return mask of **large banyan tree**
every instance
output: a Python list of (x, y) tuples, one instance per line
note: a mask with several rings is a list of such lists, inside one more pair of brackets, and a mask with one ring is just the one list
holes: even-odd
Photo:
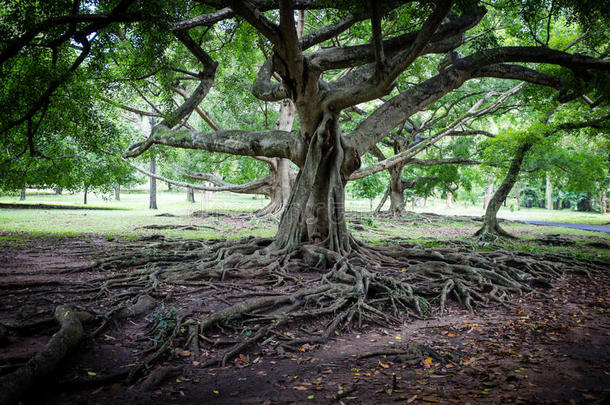
[[(349, 179), (359, 177), (362, 156), (371, 151), (393, 128), (470, 80), (487, 77), (517, 80), (556, 89), (560, 100), (569, 101), (582, 95), (583, 87), (573, 85), (587, 80), (597, 84), (610, 68), (610, 61), (577, 53), (573, 54), (550, 48), (547, 41), (533, 46), (490, 46), (464, 47), (469, 30), (481, 23), (491, 6), (474, 1), (455, 2), (448, 0), (413, 2), (387, 1), (326, 2), (285, 0), (277, 2), (231, 1), (211, 13), (174, 23), (170, 29), (201, 63), (200, 84), (185, 103), (163, 122), (153, 128), (148, 139), (133, 145), (124, 153), (126, 157), (136, 157), (155, 144), (240, 155), (287, 159), (300, 168), (273, 240), (249, 242), (222, 249), (211, 263), (224, 269), (262, 268), (271, 273), (282, 271), (280, 279), (296, 277), (291, 272), (300, 267), (328, 268), (317, 286), (298, 290), (292, 298), (276, 297), (277, 301), (333, 296), (335, 300), (325, 308), (334, 311), (347, 308), (341, 317), (351, 319), (355, 312), (377, 312), (366, 301), (373, 297), (388, 300), (395, 307), (410, 308), (421, 316), (425, 311), (418, 296), (438, 296), (442, 306), (451, 293), (468, 308), (472, 301), (505, 300), (508, 292), (528, 288), (528, 280), (555, 272), (508, 259), (478, 259), (404, 250), (367, 247), (350, 236), (346, 223), (344, 187)], [(233, 18), (243, 19), (272, 45), (272, 53), (261, 66), (252, 85), (252, 92), (259, 100), (270, 101), (292, 100), (299, 126), (291, 132), (282, 130), (254, 131), (225, 129), (212, 132), (199, 132), (177, 126), (205, 97), (213, 82), (217, 64), (188, 33), (195, 26), (218, 24)], [(406, 74), (418, 59), (434, 54), (448, 55), (437, 72), (424, 80), (395, 91), (395, 85), (401, 74)], [(303, 19), (303, 10), (339, 11), (340, 18), (331, 23), (298, 33), (296, 15)], [(343, 131), (340, 118), (342, 111), (382, 99), (382, 103), (349, 131)], [(370, 27), (370, 39), (344, 46), (334, 39), (357, 25)], [(411, 281), (398, 281), (386, 272), (406, 268)], [(244, 307), (232, 307), (205, 322), (211, 324), (232, 311), (245, 312)], [(384, 32), (384, 21), (398, 20), (390, 33)], [(393, 164), (391, 159), (378, 164), (376, 170), (388, 169)], [(541, 69), (546, 65), (556, 65), (562, 69)], [(480, 292), (488, 288), (492, 291), (484, 297)], [(270, 306), (266, 302), (251, 305)]]
[[(133, 252), (98, 263), (104, 268), (127, 268), (147, 263), (152, 265), (139, 271), (151, 273), (146, 285), (121, 286), (133, 290), (121, 297), (154, 293), (161, 283), (202, 283), (193, 280), (214, 279), (218, 289), (230, 277), (270, 278), (282, 291), (237, 301), (199, 321), (200, 333), (220, 323), (251, 317), (259, 321), (251, 338), (230, 350), (223, 361), (253, 341), (264, 338), (272, 329), (306, 317), (321, 316), (330, 318), (325, 332), (308, 340), (324, 339), (354, 320), (390, 321), (402, 314), (425, 316), (431, 312), (430, 301), (438, 301), (442, 313), (447, 299), (452, 297), (467, 308), (490, 301), (507, 302), (511, 294), (549, 285), (541, 279), (558, 275), (566, 268), (564, 264), (539, 261), (501, 251), (476, 253), (444, 249), (428, 250), (401, 244), (390, 247), (368, 246), (351, 237), (345, 218), (345, 182), (362, 174), (361, 161), (393, 129), (472, 79), (490, 78), (516, 80), (554, 89), (562, 102), (578, 98), (608, 77), (610, 60), (552, 49), (539, 32), (531, 32), (536, 40), (523, 39), (523, 46), (487, 38), (484, 31), (468, 36), (491, 12), (505, 24), (516, 24), (520, 4), (540, 11), (545, 1), (483, 2), (472, 0), (368, 1), (256, 0), (165, 2), (161, 16), (145, 8), (145, 2), (122, 0), (98, 6), (110, 11), (99, 13), (76, 5), (70, 13), (39, 22), (2, 46), (1, 64), (27, 51), (41, 33), (55, 37), (55, 43), (77, 48), (80, 56), (61, 75), (51, 78), (46, 92), (32, 102), (24, 114), (2, 125), (3, 131), (21, 127), (29, 138), (64, 80), (84, 62), (92, 64), (101, 53), (90, 54), (98, 30), (113, 33), (104, 37), (104, 47), (121, 46), (131, 25), (138, 24), (138, 29), (169, 33), (200, 67), (198, 73), (186, 72), (192, 84), (184, 103), (162, 115), (146, 139), (127, 148), (124, 158), (137, 157), (156, 145), (289, 161), (299, 168), (274, 238), (234, 242), (168, 242), (155, 247), (161, 253)], [(293, 130), (250, 131), (225, 128), (203, 133), (183, 125), (212, 89), (219, 66), (206, 47), (205, 34), (238, 22), (252, 27), (251, 45), (242, 52), (257, 48), (262, 41), (271, 51), (252, 82), (252, 95), (266, 102), (291, 100), (296, 116)], [(443, 65), (420, 81), (403, 80), (399, 89), (395, 86), (419, 61), (446, 54)], [(607, 9), (574, 9), (571, 1), (555, 1), (554, 12), (605, 19)], [(361, 117), (355, 127), (342, 126), (341, 113), (365, 104), (372, 112)], [(377, 170), (387, 169), (401, 160), (391, 157), (379, 163)], [(304, 11), (317, 17), (303, 26)], [(297, 27), (305, 27), (301, 36)]]
[[(137, 156), (156, 144), (241, 155), (290, 159), (300, 170), (271, 248), (291, 251), (306, 243), (322, 246), (340, 254), (348, 254), (357, 244), (350, 236), (345, 224), (344, 187), (349, 176), (360, 167), (361, 157), (370, 150), (397, 125), (472, 78), (489, 77), (515, 79), (557, 88), (566, 100), (573, 96), (559, 78), (516, 63), (523, 62), (547, 63), (563, 66), (581, 75), (590, 75), (590, 71), (610, 69), (610, 61), (577, 54), (571, 54), (551, 49), (546, 46), (488, 48), (463, 56), (454, 51), (464, 43), (467, 30), (477, 25), (488, 10), (476, 2), (439, 1), (403, 4), (398, 1), (338, 2), (333, 6), (351, 12), (339, 21), (306, 33), (299, 39), (296, 29), (295, 10), (326, 8), (327, 3), (298, 1), (265, 2), (235, 1), (213, 13), (177, 23), (171, 28), (177, 37), (202, 63), (201, 82), (190, 98), (171, 118), (155, 127), (146, 141), (132, 146), (124, 155), (130, 157)], [(171, 129), (203, 100), (213, 82), (216, 64), (189, 35), (189, 28), (216, 23), (236, 16), (243, 18), (273, 45), (273, 55), (262, 65), (252, 86), (252, 93), (261, 100), (278, 101), (289, 98), (294, 103), (300, 126), (297, 130), (290, 132), (280, 130), (264, 131), (225, 130), (205, 133), (184, 129)], [(344, 110), (391, 94), (398, 76), (409, 69), (416, 59), (428, 54), (452, 54), (450, 66), (421, 83), (417, 83), (390, 98), (349, 133), (342, 133), (339, 117)], [(407, 32), (394, 32), (391, 37), (383, 36), (381, 20), (390, 12), (407, 12), (430, 10), (420, 24), (403, 25), (418, 28)], [(316, 46), (337, 36), (363, 20), (371, 21), (371, 42), (347, 46)], [(325, 73), (346, 68), (348, 72), (333, 80), (325, 80)], [(277, 10), (277, 21), (273, 21), (265, 11)], [(280, 82), (273, 82), (274, 75), (280, 76)]]

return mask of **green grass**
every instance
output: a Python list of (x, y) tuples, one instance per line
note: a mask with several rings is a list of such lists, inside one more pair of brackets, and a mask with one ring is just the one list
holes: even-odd
[[(248, 236), (268, 237), (274, 235), (277, 224), (276, 220), (262, 220), (246, 214), (264, 207), (268, 203), (266, 199), (230, 193), (215, 193), (210, 201), (206, 201), (200, 193), (196, 194), (196, 203), (188, 203), (184, 192), (158, 192), (158, 210), (148, 210), (148, 194), (144, 191), (130, 193), (122, 192), (120, 201), (89, 193), (89, 207), (108, 208), (112, 210), (24, 209), (0, 209), (0, 232), (12, 234), (3, 238), (14, 238), (19, 234), (31, 237), (101, 235), (108, 237), (133, 238), (158, 232), (169, 237), (237, 239)], [(416, 217), (407, 225), (401, 224), (389, 218), (370, 218), (367, 214), (370, 208), (370, 200), (347, 197), (346, 210), (364, 213), (360, 219), (365, 229), (358, 229), (357, 224), (348, 224), (358, 238), (374, 243), (390, 238), (399, 237), (418, 242), (432, 243), (432, 240), (446, 240), (467, 238), (473, 234), (479, 224), (475, 222), (449, 219), (439, 222)], [(610, 222), (610, 214), (583, 213), (571, 211), (548, 211), (540, 209), (523, 209), (515, 212), (501, 211), (501, 216), (510, 216), (516, 219), (532, 219), (564, 222), (602, 224)], [(565, 228), (532, 226), (519, 223), (510, 223), (505, 226), (509, 232), (515, 233), (526, 239), (537, 238), (550, 233), (559, 233), (579, 238), (594, 236), (607, 239), (607, 234)], [(37, 193), (29, 192), (25, 202), (82, 206), (82, 193), (57, 195), (52, 193)], [(482, 207), (468, 207), (457, 205), (452, 209), (445, 208), (444, 202), (431, 200), (427, 207), (415, 207), (415, 213), (428, 212), (449, 215), (482, 215)], [(214, 227), (187, 231), (176, 229), (152, 230), (141, 228), (150, 224), (163, 225), (189, 225)], [(18, 196), (0, 196), (0, 203), (18, 203)], [(235, 216), (238, 212), (246, 215), (238, 220), (214, 214), (225, 212)], [(203, 217), (192, 216), (197, 211), (208, 213)], [(174, 217), (158, 217), (162, 213), (170, 213)]]
[[(514, 220), (532, 220), (556, 222), (577, 223), (595, 225), (606, 225), (610, 224), (610, 214), (602, 214), (595, 212), (580, 212), (572, 210), (548, 210), (540, 208), (523, 208), (511, 211), (508, 207), (502, 207), (498, 214), (499, 218)], [(457, 215), (480, 216), (484, 215), (485, 210), (481, 207), (456, 204), (451, 208), (446, 208), (444, 202), (440, 201), (433, 201), (425, 207), (418, 206), (414, 208), (408, 205), (406, 209), (421, 213), (434, 213), (442, 215)]]

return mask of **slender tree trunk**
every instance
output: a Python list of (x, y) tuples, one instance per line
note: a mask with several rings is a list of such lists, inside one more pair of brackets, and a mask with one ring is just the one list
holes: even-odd
[(26, 198), (26, 188), (22, 188), (20, 191), (20, 201), (24, 201)]
[(191, 203), (195, 203), (195, 194), (193, 189), (189, 187), (188, 186), (186, 190), (187, 194), (187, 201)]
[(391, 190), (391, 186), (388, 186), (385, 191), (380, 202), (379, 203), (374, 212), (374, 214), (378, 214), (381, 210), (386, 202)]
[(453, 204), (453, 193), (449, 191), (448, 190), (446, 197), (446, 208), (452, 208)]
[(493, 188), (494, 184), (492, 180), (487, 186), (484, 198), (484, 204), (483, 208), (486, 209), (487, 209), (490, 200), (491, 200), (493, 193)]
[(405, 210), (406, 202), (404, 196), (404, 190), (402, 178), (402, 174), (404, 165), (398, 165), (390, 169), (389, 168), (390, 178), (390, 213), (397, 215), (403, 214)]
[(550, 176), (548, 172), (546, 174), (546, 193), (545, 191), (546, 198), (545, 196), (546, 202), (546, 209), (551, 210), (553, 209), (552, 194), (552, 186)]
[(88, 186), (85, 186), (84, 188), (84, 192), (83, 203), (86, 205), (88, 201)]
[[(204, 197), (203, 197), (205, 201), (211, 201), (213, 193), (212, 191), (205, 191), (204, 193)], [(204, 182), (204, 185), (208, 186), (212, 186), (212, 183), (206, 182)]]
[(518, 150), (512, 161), (506, 176), (490, 200), (483, 219), (483, 226), (474, 234), (486, 238), (493, 235), (497, 235), (513, 237), (500, 227), (497, 220), (497, 214), (504, 200), (506, 199), (517, 180), (525, 156), (533, 145), (531, 143), (525, 142)]
[[(149, 209), (157, 209), (156, 192), (156, 179), (153, 177), (149, 177)], [(154, 158), (152, 158), (150, 162), (150, 172), (154, 174), (156, 173), (156, 162)]]
[[(269, 205), (257, 212), (257, 215), (261, 216), (278, 214), (282, 213), (289, 201), (293, 183), (293, 175), (290, 166), (290, 160), (281, 158), (274, 158), (270, 164), (274, 179), (271, 192)], [(276, 123), (276, 129), (287, 131), (291, 132), (296, 112), (295, 107), (291, 100), (287, 99), (282, 101), (279, 113), (279, 117)]]
[(167, 187), (168, 187), (167, 191), (170, 192), (172, 191), (172, 187), (171, 183), (167, 183)]
[(521, 192), (520, 187), (520, 183), (518, 182), (516, 182), (515, 187), (516, 190), (515, 195), (517, 203), (517, 210), (520, 210), (521, 205), (521, 201), (520, 192)]
[(57, 195), (61, 195), (63, 191), (63, 188), (61, 187), (56, 186), (55, 188), (54, 186), (54, 190), (56, 194)]
[(120, 194), (121, 188), (120, 184), (114, 187), (114, 197), (116, 201), (120, 201)]
[(608, 203), (607, 194), (608, 190), (604, 187), (603, 187), (601, 192), (600, 205), (600, 213), (602, 214), (606, 214), (607, 212), (607, 207)]

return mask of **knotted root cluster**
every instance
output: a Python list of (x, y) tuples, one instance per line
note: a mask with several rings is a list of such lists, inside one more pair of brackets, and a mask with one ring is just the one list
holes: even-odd
[[(180, 347), (193, 352), (209, 354), (205, 365), (223, 365), (257, 343), (262, 350), (299, 350), (300, 345), (324, 342), (345, 329), (374, 323), (383, 324), (406, 321), (410, 318), (423, 318), (446, 312), (449, 301), (454, 301), (469, 310), (493, 304), (510, 305), (515, 295), (536, 293), (543, 294), (552, 280), (567, 271), (589, 272), (566, 258), (551, 256), (542, 258), (499, 250), (487, 252), (474, 252), (464, 247), (425, 249), (412, 245), (366, 246), (353, 240), (351, 252), (344, 256), (319, 245), (304, 245), (289, 251), (272, 248), (272, 240), (251, 238), (239, 241), (166, 239), (158, 237), (116, 247), (119, 252), (84, 268), (70, 270), (68, 276), (91, 275), (85, 281), (28, 287), (27, 294), (48, 294), (52, 289), (56, 299), (70, 305), (81, 314), (88, 313), (84, 336), (94, 339), (100, 332), (109, 330), (126, 318), (147, 320), (147, 348), (136, 364), (124, 373), (130, 383), (136, 381), (150, 365), (169, 355), (170, 349)], [(2, 295), (19, 294), (19, 289), (4, 290)]]

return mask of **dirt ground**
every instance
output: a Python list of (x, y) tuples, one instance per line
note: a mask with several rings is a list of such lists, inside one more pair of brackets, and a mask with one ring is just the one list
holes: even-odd
[[(203, 318), (232, 297), (215, 295), (213, 291), (174, 286), (163, 296), (155, 310), (147, 315), (111, 323), (98, 334), (84, 339), (77, 350), (70, 354), (58, 370), (32, 391), (28, 403), (71, 404), (102, 404), (119, 403), (142, 404), (278, 404), (301, 403), (343, 404), (430, 403), (483, 404), (515, 403), (530, 404), (608, 403), (610, 396), (610, 271), (600, 271), (592, 279), (579, 275), (567, 275), (554, 281), (546, 296), (520, 296), (516, 307), (479, 308), (474, 314), (453, 305), (446, 314), (425, 319), (405, 319), (402, 324), (393, 326), (365, 325), (337, 335), (325, 344), (292, 347), (282, 345), (282, 335), (272, 336), (229, 361), (226, 367), (203, 367), (211, 359), (218, 358), (226, 348), (248, 334), (248, 328), (200, 336), (199, 354), (185, 346), (184, 339), (175, 339), (173, 349), (131, 385), (124, 385), (126, 371), (149, 353), (155, 339), (160, 339), (164, 317), (171, 309), (179, 312), (188, 309)], [(12, 371), (41, 349), (58, 329), (52, 317), (53, 307), (61, 303), (77, 302), (87, 294), (81, 287), (101, 276), (99, 270), (65, 272), (91, 263), (94, 258), (109, 254), (123, 242), (94, 237), (85, 239), (36, 239), (0, 245), (0, 321), (9, 326), (8, 338), (0, 342), (0, 375)], [(289, 328), (284, 333), (313, 334), (324, 327), (324, 320)], [(158, 384), (147, 384), (148, 375), (158, 369), (168, 373)], [(255, 285), (235, 284), (235, 294), (251, 291), (262, 294)], [(88, 310), (102, 310), (110, 304), (102, 294)]]

